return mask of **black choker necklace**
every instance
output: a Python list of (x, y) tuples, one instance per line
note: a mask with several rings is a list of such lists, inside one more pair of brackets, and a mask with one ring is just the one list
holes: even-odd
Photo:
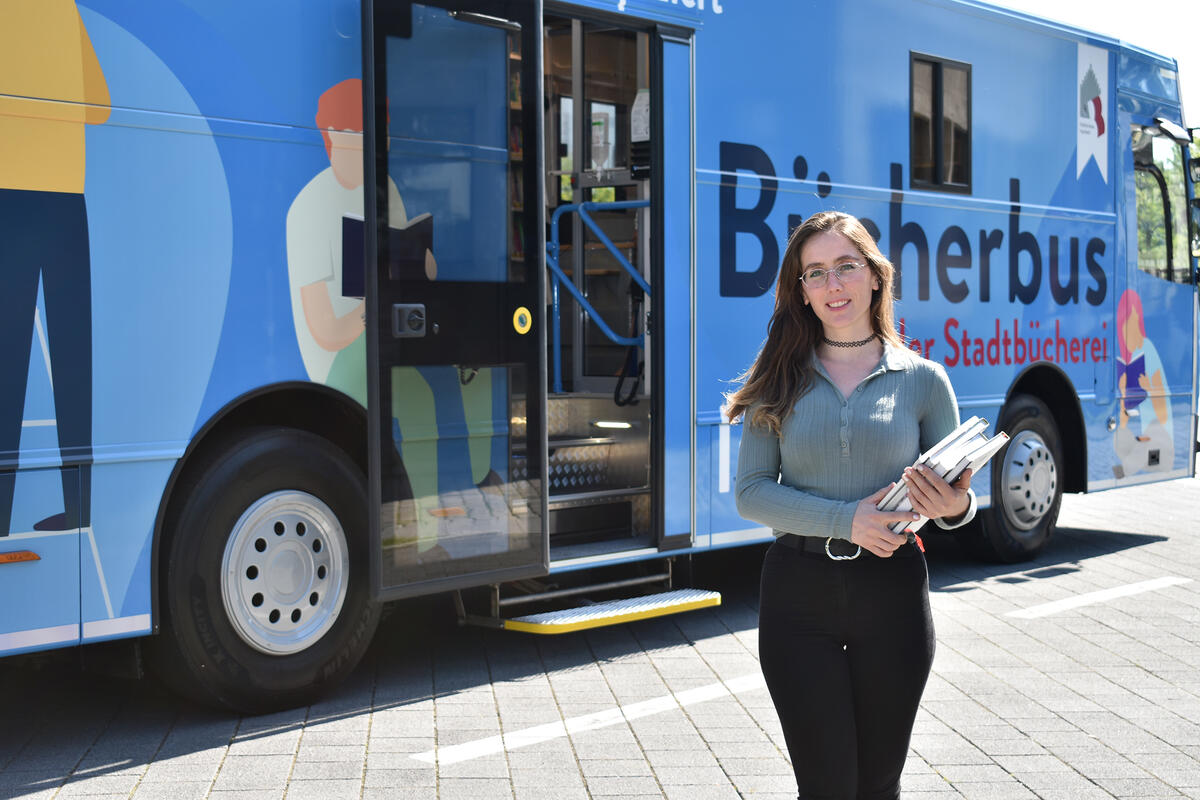
[(868, 344), (877, 338), (877, 334), (873, 334), (864, 339), (856, 341), (835, 341), (823, 336), (823, 342), (829, 346), (843, 348), (856, 348)]

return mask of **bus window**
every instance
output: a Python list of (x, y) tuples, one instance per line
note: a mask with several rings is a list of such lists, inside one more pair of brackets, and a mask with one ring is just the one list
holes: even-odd
[(970, 192), (971, 178), (971, 78), (970, 65), (927, 56), (911, 56), (910, 82), (911, 123), (910, 132), (910, 174), (913, 187), (964, 192)]
[(1134, 126), (1132, 140), (1135, 170), (1138, 254), (1138, 267), (1147, 273), (1171, 282), (1190, 283), (1191, 277), (1188, 265), (1188, 218), (1184, 179), (1184, 150), (1168, 137), (1154, 134), (1151, 128)]

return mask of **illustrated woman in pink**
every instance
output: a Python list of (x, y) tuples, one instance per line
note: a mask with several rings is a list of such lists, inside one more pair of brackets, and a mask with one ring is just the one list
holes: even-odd
[(1119, 425), (1115, 435), (1115, 447), (1118, 463), (1114, 467), (1114, 474), (1118, 479), (1144, 471), (1162, 471), (1171, 469), (1174, 462), (1171, 410), (1166, 394), (1166, 383), (1159, 355), (1154, 345), (1146, 336), (1142, 303), (1136, 291), (1126, 290), (1119, 300), (1117, 316), (1119, 349), (1118, 372), (1118, 387), (1120, 398)]

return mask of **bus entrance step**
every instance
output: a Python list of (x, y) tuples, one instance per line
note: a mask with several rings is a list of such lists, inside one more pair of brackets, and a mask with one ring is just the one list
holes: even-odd
[(499, 620), (504, 629), (541, 634), (558, 634), (674, 614), (701, 608), (721, 605), (721, 596), (719, 592), (697, 589), (679, 589), (661, 593), (607, 601), (578, 607)]

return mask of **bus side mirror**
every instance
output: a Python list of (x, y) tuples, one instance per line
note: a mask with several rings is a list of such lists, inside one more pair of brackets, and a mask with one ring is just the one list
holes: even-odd
[(1155, 117), (1154, 122), (1160, 132), (1173, 140), (1178, 144), (1183, 145), (1188, 145), (1192, 143), (1192, 135), (1190, 130), (1184, 128), (1180, 125), (1169, 120), (1164, 117)]
[(1191, 158), (1189, 161), (1189, 168), (1193, 187), (1200, 185), (1200, 158)]

